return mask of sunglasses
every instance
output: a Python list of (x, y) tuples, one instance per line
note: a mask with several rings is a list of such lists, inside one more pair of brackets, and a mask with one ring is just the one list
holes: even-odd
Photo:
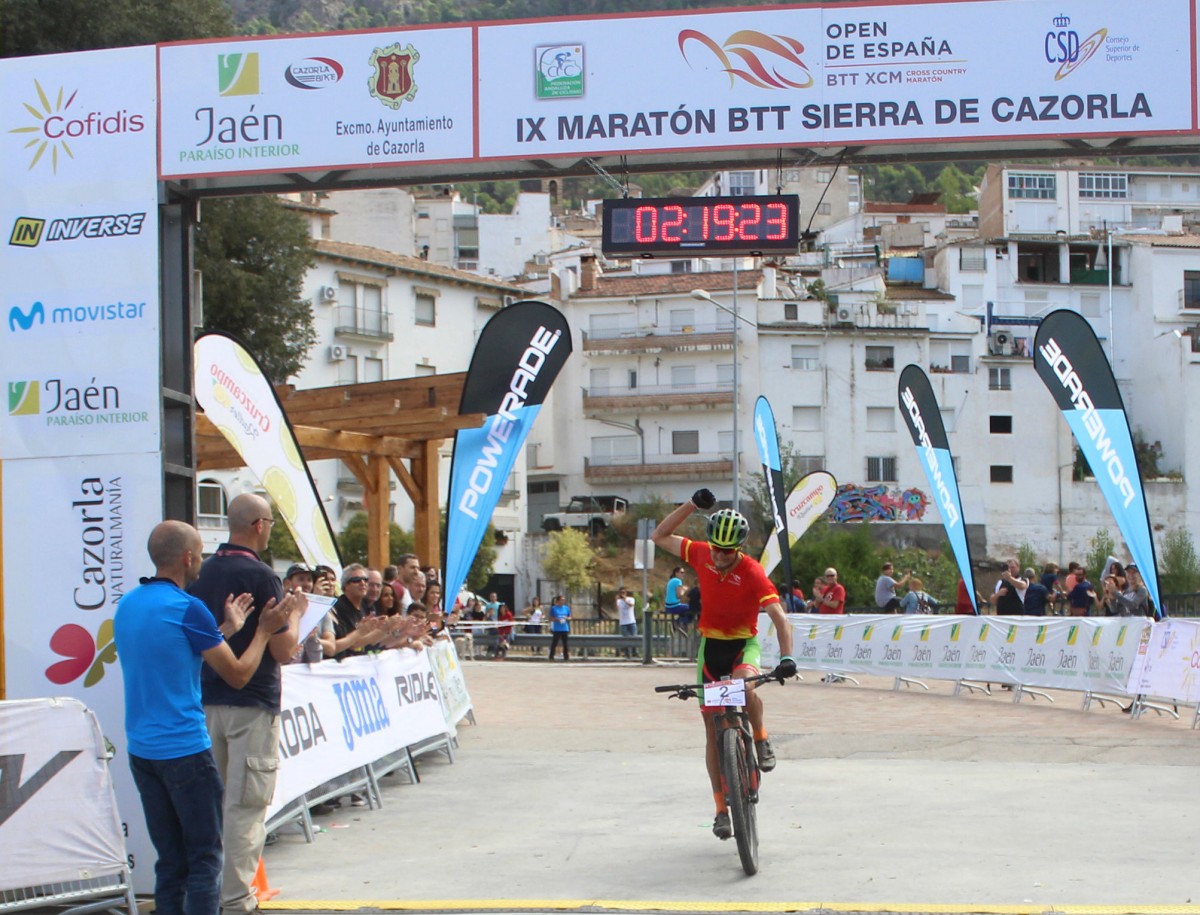
[(739, 548), (727, 548), (710, 545), (711, 551), (714, 553), (725, 555), (736, 553)]
[(346, 579), (346, 584), (366, 583), (370, 580), (364, 576), (354, 576)]

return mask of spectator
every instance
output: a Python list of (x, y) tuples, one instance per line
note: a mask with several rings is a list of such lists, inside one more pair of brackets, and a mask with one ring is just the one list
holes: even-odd
[(1084, 571), (1081, 566), (1075, 573), (1075, 583), (1068, 592), (1067, 597), (1068, 612), (1070, 616), (1088, 616), (1092, 605), (1097, 596), (1093, 586), (1084, 576)]
[(484, 605), (485, 615), (486, 619), (494, 621), (498, 619), (499, 611), (501, 604), (495, 592), (488, 593), (487, 601)]
[(551, 639), (548, 655), (549, 660), (553, 661), (556, 646), (561, 643), (564, 663), (569, 661), (569, 641), (571, 609), (563, 595), (556, 595), (553, 600), (549, 611)]
[(501, 624), (497, 626), (497, 640), (495, 658), (500, 661), (505, 659), (512, 640), (515, 627), (513, 623), (515, 617), (512, 611), (505, 602), (499, 602), (496, 620)]
[(379, 610), (378, 602), (383, 588), (383, 579), (381, 570), (367, 569), (367, 578), (368, 578), (363, 610), (364, 615), (371, 616), (383, 615)]
[(420, 603), (428, 609), (429, 605), (426, 599), (427, 586), (425, 573), (417, 569), (409, 578), (406, 583), (406, 588), (413, 603)]
[[(182, 590), (200, 575), (203, 543), (197, 530), (179, 521), (164, 521), (154, 527), (146, 545), (156, 573), (120, 599), (114, 619), (114, 637), (123, 678), (126, 733), (130, 767), (143, 807), (147, 829), (156, 852), (154, 903), (158, 912), (218, 915), (222, 876), (222, 810), (224, 787), (212, 750), (200, 697), (201, 659), (230, 689), (243, 688), (256, 673), (274, 631), (287, 627), (295, 597), (276, 604), (272, 599), (256, 611), (257, 618), (238, 658), (225, 640), (206, 604)], [(253, 599), (249, 592), (225, 597), (223, 611), (234, 636), (240, 634)]]
[[(297, 625), (305, 604), (301, 599), (284, 627), (273, 627), (269, 645), (248, 683), (240, 690), (231, 688), (210, 666), (201, 670), (202, 696), (214, 757), (226, 790), (223, 812), (224, 863), (220, 907), (225, 915), (245, 915), (258, 907), (252, 884), (266, 836), (265, 813), (273, 794), (278, 757), (281, 686), (280, 665), (288, 662), (298, 646)], [(240, 657), (249, 649), (265, 609), (283, 598), (282, 583), (273, 570), (258, 557), (267, 546), (274, 521), (266, 499), (248, 492), (232, 500), (228, 507), (229, 537), (204, 564), (188, 590), (208, 606), (234, 654)], [(243, 626), (225, 613), (229, 595), (252, 594), (251, 608)]]
[(994, 587), (995, 605), (998, 615), (1014, 616), (1023, 615), (1024, 609), (1020, 594), (1026, 587), (1026, 581), (1019, 576), (1019, 565), (1016, 559), (1009, 559)]
[(1031, 616), (1045, 616), (1047, 609), (1051, 602), (1051, 590), (1040, 580), (1035, 580), (1035, 571), (1032, 567), (1023, 571), (1023, 578), (1029, 583), (1024, 593), (1023, 614)]
[(875, 603), (882, 613), (897, 613), (900, 609), (901, 602), (897, 594), (897, 588), (905, 584), (912, 575), (911, 571), (898, 580), (893, 578), (893, 565), (890, 561), (884, 563), (881, 568), (881, 573), (875, 584)]
[(409, 593), (408, 584), (415, 573), (420, 571), (419, 559), (416, 554), (409, 553), (401, 555), (398, 565), (397, 580), (392, 584), (396, 592), (401, 610), (406, 612), (413, 599)]
[(672, 569), (671, 576), (666, 585), (664, 592), (664, 611), (671, 615), (677, 628), (684, 628), (689, 624), (690, 610), (687, 598), (687, 593), (682, 579), (684, 572), (683, 567), (677, 566)]
[(337, 574), (332, 568), (319, 564), (314, 570), (314, 581), (313, 592), (322, 596), (337, 597)]
[(312, 593), (314, 582), (314, 573), (306, 565), (297, 563), (290, 566), (286, 573), (284, 581), (285, 592), (289, 593), (297, 589), (305, 593)]
[(1125, 587), (1117, 592), (1115, 582), (1111, 577), (1105, 579), (1105, 587), (1110, 593), (1110, 601), (1114, 611), (1114, 615), (1123, 617), (1142, 616), (1153, 618), (1155, 614), (1150, 605), (1149, 593), (1136, 565), (1130, 564), (1124, 568)]
[(825, 570), (823, 588), (817, 612), (821, 614), (844, 614), (846, 595), (845, 587), (838, 582), (838, 573), (835, 568), (831, 567)]
[(440, 582), (436, 580), (429, 580), (426, 572), (426, 579), (427, 583), (423, 602), (428, 610), (432, 612), (443, 613), (442, 596), (442, 586)]
[[(381, 586), (379, 596), (376, 605), (376, 615), (383, 617), (390, 617), (400, 615), (400, 612), (394, 590), (393, 588)], [(370, 589), (370, 582), (368, 582), (368, 589)]]
[(821, 598), (824, 592), (825, 586), (825, 577), (820, 575), (813, 579), (811, 594), (812, 596), (808, 604), (807, 609), (809, 613), (820, 613)]
[(367, 568), (357, 563), (345, 567), (342, 576), (342, 593), (333, 606), (335, 644), (333, 657), (338, 660), (363, 653), (364, 647), (382, 637), (383, 627), (366, 616), (364, 611), (368, 581)]
[[(636, 614), (636, 603), (634, 598), (625, 587), (618, 589), (616, 600), (616, 609), (618, 621), (619, 634), (626, 637), (636, 637), (638, 633)], [(625, 647), (622, 651), (625, 657), (636, 657), (635, 649)]]
[(1126, 584), (1125, 570), (1120, 562), (1110, 556), (1106, 562), (1101, 578), (1100, 606), (1105, 616), (1121, 615), (1116, 605), (1115, 596), (1124, 592)]
[(798, 588), (798, 583), (793, 579), (790, 587), (786, 584), (780, 586), (776, 589), (781, 596), (781, 603), (786, 613), (804, 613), (807, 607), (802, 590)]
[(938, 601), (923, 590), (923, 582), (920, 578), (912, 577), (911, 574), (906, 576), (908, 591), (900, 602), (900, 612), (907, 614), (929, 614), (936, 613), (939, 605)]
[(541, 633), (544, 614), (539, 597), (535, 596), (531, 600), (530, 604), (522, 612), (522, 618), (527, 621), (522, 630), (532, 634)]
[(955, 610), (955, 615), (973, 615), (982, 614), (984, 609), (988, 604), (987, 600), (977, 591), (975, 591), (976, 604), (972, 604), (969, 591), (964, 579), (960, 577), (957, 588)]

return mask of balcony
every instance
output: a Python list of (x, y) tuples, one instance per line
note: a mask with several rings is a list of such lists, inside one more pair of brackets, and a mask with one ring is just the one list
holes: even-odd
[(712, 382), (708, 383), (658, 386), (584, 388), (583, 393), (583, 406), (586, 411), (632, 412), (668, 410), (674, 407), (688, 408), (709, 407), (733, 408), (733, 382)]
[(367, 310), (357, 308), (353, 306), (338, 306), (335, 310), (335, 321), (334, 332), (336, 336), (375, 340), (393, 341), (394, 337), (390, 329), (390, 315), (387, 311)]
[(590, 483), (604, 483), (674, 481), (700, 481), (729, 478), (732, 473), (732, 459), (730, 455), (712, 454), (696, 454), (678, 455), (647, 455), (644, 462), (611, 462), (585, 458), (584, 465), (585, 480)]
[(710, 350), (731, 349), (733, 344), (733, 329), (731, 321), (723, 324), (691, 325), (669, 329), (652, 326), (583, 332), (584, 352), (633, 353), (673, 352), (706, 349)]

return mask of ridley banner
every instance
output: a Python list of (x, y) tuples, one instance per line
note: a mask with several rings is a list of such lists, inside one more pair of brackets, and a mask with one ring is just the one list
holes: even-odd
[(566, 318), (553, 306), (535, 301), (521, 301), (495, 314), (482, 329), (468, 372), (459, 408), (460, 414), (483, 413), (488, 417), (480, 429), (462, 429), (456, 433), (450, 478), (444, 579), (446, 600), (452, 602), (461, 589), (515, 461), (552, 384), (573, 348)]
[(1076, 311), (1059, 309), (1044, 317), (1036, 335), (1033, 359), (1037, 371), (1057, 403), (1101, 489), (1156, 608), (1161, 608), (1155, 552), (1144, 492), (1125, 408), (1110, 365), (1089, 322)]

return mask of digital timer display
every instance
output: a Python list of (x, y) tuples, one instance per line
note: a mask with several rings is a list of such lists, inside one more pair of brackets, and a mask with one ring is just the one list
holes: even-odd
[(606, 254), (646, 257), (715, 254), (795, 254), (799, 243), (799, 198), (795, 195), (772, 196), (637, 198), (603, 200), (602, 252)]

